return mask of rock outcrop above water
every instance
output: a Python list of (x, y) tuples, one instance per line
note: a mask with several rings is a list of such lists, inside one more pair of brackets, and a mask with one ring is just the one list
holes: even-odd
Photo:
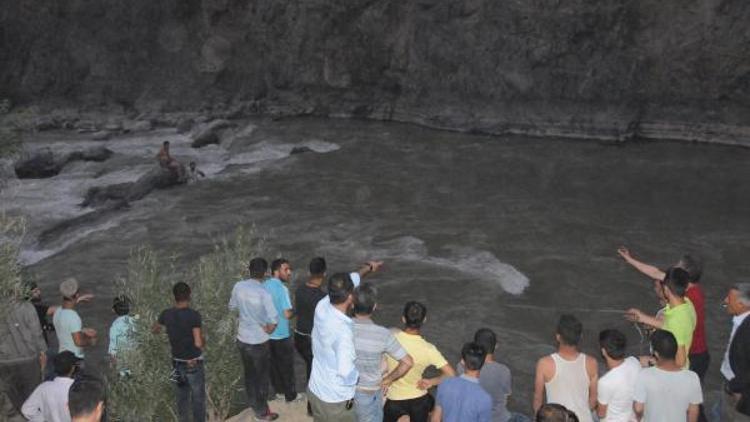
[(473, 0), (313, 0), (302, 2), (275, 0), (240, 2), (222, 0), (86, 1), (19, 0), (7, 2), (0, 17), (0, 98), (7, 97), (15, 104), (67, 98), (79, 104), (117, 104), (131, 110), (221, 110), (230, 117), (252, 114), (338, 116), (406, 121), (436, 127), (487, 133), (622, 139), (636, 136), (743, 143), (750, 139), (750, 53), (750, 30), (750, 2), (743, 0), (541, 0), (519, 1)]
[(15, 173), (18, 178), (45, 178), (52, 177), (60, 173), (64, 166), (73, 161), (94, 161), (99, 162), (107, 160), (112, 156), (113, 152), (105, 147), (93, 147), (62, 154), (58, 154), (47, 148), (35, 151), (25, 153), (14, 166)]
[[(124, 183), (99, 187), (90, 188), (86, 194), (81, 206), (84, 207), (103, 207), (107, 208), (116, 207), (121, 207), (129, 202), (141, 199), (156, 189), (164, 189), (173, 186), (186, 183), (184, 178), (180, 178), (177, 173), (165, 169), (157, 166), (134, 182)], [(185, 174), (185, 167), (181, 165), (180, 173)]]

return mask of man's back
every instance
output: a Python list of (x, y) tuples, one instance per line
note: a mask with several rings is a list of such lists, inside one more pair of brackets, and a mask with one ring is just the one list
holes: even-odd
[(75, 344), (73, 337), (73, 333), (83, 331), (82, 322), (76, 310), (59, 308), (56, 311), (53, 317), (53, 321), (59, 344), (59, 351), (71, 351), (79, 358), (84, 358), (83, 349)]
[(34, 306), (28, 302), (17, 302), (9, 306), (11, 308), (5, 316), (6, 320), (4, 326), (0, 327), (0, 333), (2, 340), (0, 343), (0, 361), (11, 362), (38, 358), (39, 353), (46, 350), (46, 345)]
[(443, 422), (491, 422), (492, 412), (492, 400), (490, 396), (479, 384), (479, 380), (464, 375), (462, 376), (449, 378), (442, 382), (438, 388), (437, 397), (437, 405), (441, 407), (442, 411)]
[(295, 309), (297, 316), (295, 331), (307, 335), (311, 335), (314, 322), (314, 317), (315, 309), (319, 301), (327, 295), (320, 287), (310, 287), (304, 283), (295, 290)]
[[(480, 386), (489, 394), (492, 399), (492, 422), (507, 422), (510, 418), (510, 413), (507, 408), (507, 399), (512, 391), (512, 378), (510, 370), (506, 365), (494, 361), (486, 362), (482, 367), (479, 379)], [(460, 362), (457, 368), (457, 374), (464, 374), (464, 366)]]
[[(677, 342), (678, 346), (685, 346), (685, 353), (688, 353), (692, 345), (694, 330), (695, 330), (697, 318), (694, 306), (687, 298), (684, 303), (674, 307), (668, 306), (664, 313), (664, 321), (662, 329), (671, 332), (674, 336)], [(686, 355), (684, 368), (689, 368), (689, 360)]]
[(269, 339), (269, 335), (264, 331), (263, 326), (270, 324), (275, 324), (278, 320), (278, 315), (274, 306), (270, 295), (257, 280), (251, 279), (238, 281), (233, 288), (229, 304), (229, 309), (237, 309), (239, 312), (239, 323), (237, 339), (241, 342), (247, 344), (260, 344), (265, 342)]
[(364, 319), (356, 318), (354, 322), (353, 328), (356, 357), (355, 363), (360, 375), (357, 385), (360, 387), (379, 389), (382, 378), (381, 369), (381, 365), (383, 354), (386, 354), (395, 360), (401, 360), (406, 356), (406, 352), (398, 342), (393, 334), (387, 329), (381, 326), (377, 325), (370, 319)]
[(556, 403), (561, 404), (576, 414), (581, 422), (592, 422), (591, 411), (589, 407), (589, 391), (590, 381), (586, 366), (587, 356), (583, 353), (579, 353), (575, 360), (570, 361), (562, 358), (557, 352), (548, 357), (554, 362), (554, 376), (544, 384), (548, 403)]
[[(408, 334), (402, 330), (394, 335), (400, 344), (413, 359), (413, 366), (404, 376), (394, 382), (390, 387), (387, 394), (388, 399), (393, 400), (406, 400), (421, 397), (428, 393), (426, 390), (421, 390), (417, 388), (417, 384), (422, 377), (424, 370), (431, 365), (439, 369), (448, 364), (446, 360), (436, 347), (425, 340), (421, 335), (415, 334)], [(399, 363), (388, 356), (387, 361), (389, 371), (392, 371)]]
[(607, 406), (606, 418), (601, 421), (614, 422), (630, 422), (635, 420), (635, 415), (633, 411), (633, 395), (636, 381), (641, 369), (638, 359), (632, 357), (628, 357), (618, 366), (612, 369), (599, 379), (598, 384), (598, 402)]
[(686, 413), (691, 404), (697, 405), (702, 403), (702, 393), (699, 379), (695, 373), (687, 370), (671, 371), (665, 371), (655, 366), (641, 371), (636, 382), (634, 400), (644, 404), (644, 422), (682, 421), (686, 419)]
[(45, 382), (39, 385), (23, 405), (22, 410), (24, 417), (33, 422), (37, 421), (48, 422), (70, 422), (71, 418), (67, 407), (69, 390), (74, 380), (71, 378), (58, 376), (54, 380)]
[(335, 403), (352, 399), (358, 378), (358, 373), (355, 366), (355, 354), (351, 319), (333, 306), (327, 297), (318, 303), (315, 312), (314, 323), (312, 335), (313, 347), (313, 365), (309, 385), (309, 390), (326, 403)]

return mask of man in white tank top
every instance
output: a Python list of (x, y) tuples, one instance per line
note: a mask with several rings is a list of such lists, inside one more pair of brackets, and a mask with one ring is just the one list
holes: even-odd
[(595, 359), (578, 351), (578, 344), (582, 335), (582, 324), (572, 315), (562, 315), (558, 323), (556, 334), (558, 349), (557, 353), (541, 358), (537, 363), (533, 404), (534, 414), (542, 407), (545, 391), (547, 403), (559, 403), (575, 413), (581, 422), (593, 422), (591, 410), (596, 406), (598, 372), (597, 363)]

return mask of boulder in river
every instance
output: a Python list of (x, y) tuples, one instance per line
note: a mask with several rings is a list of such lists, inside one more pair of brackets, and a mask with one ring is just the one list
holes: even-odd
[(107, 160), (112, 156), (113, 152), (105, 147), (94, 147), (85, 149), (73, 151), (62, 155), (55, 154), (51, 149), (47, 148), (26, 153), (20, 160), (15, 163), (14, 168), (17, 177), (22, 179), (29, 178), (33, 179), (53, 177), (60, 173), (64, 166), (70, 162), (75, 161), (94, 161), (99, 162)]
[(109, 206), (138, 200), (146, 196), (154, 189), (164, 189), (173, 186), (185, 183), (185, 178), (179, 176), (185, 174), (185, 170), (184, 166), (180, 165), (180, 171), (176, 173), (161, 167), (157, 166), (134, 182), (124, 183), (106, 186), (90, 188), (86, 194), (83, 201), (80, 205), (84, 207), (94, 207)]
[(199, 129), (193, 137), (192, 148), (199, 148), (211, 144), (218, 144), (221, 140), (220, 136), (223, 131), (234, 126), (233, 122), (223, 119), (217, 119), (208, 123)]

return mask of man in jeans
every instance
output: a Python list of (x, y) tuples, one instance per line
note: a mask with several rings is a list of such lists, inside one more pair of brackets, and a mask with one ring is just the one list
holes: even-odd
[(301, 400), (304, 396), (297, 394), (294, 369), (294, 349), (289, 328), (289, 320), (294, 315), (287, 285), (291, 281), (292, 270), (288, 261), (282, 257), (271, 262), (271, 270), (272, 276), (262, 284), (271, 296), (275, 308), (278, 315), (278, 323), (275, 329), (270, 335), (270, 373), (271, 383), (277, 395), (282, 395), (287, 402)]
[(205, 376), (203, 358), (204, 339), (202, 333), (202, 319), (200, 313), (190, 308), (191, 290), (185, 282), (177, 282), (173, 288), (175, 306), (162, 312), (153, 328), (154, 333), (160, 333), (162, 326), (165, 326), (170, 343), (174, 369), (172, 379), (176, 386), (177, 406), (179, 422), (188, 422), (192, 412), (194, 422), (202, 422), (206, 420), (206, 411)]
[[(374, 286), (364, 282), (354, 292), (354, 343), (356, 355), (356, 368), (360, 372), (355, 394), (355, 408), (358, 422), (381, 422), (383, 418), (383, 410), (382, 391), (388, 388), (392, 382), (404, 375), (413, 365), (412, 359), (398, 342), (392, 332), (384, 327), (375, 324), (370, 317), (377, 306), (377, 292)], [(383, 378), (380, 364), (385, 354), (399, 362), (397, 367)]]
[(274, 332), (278, 322), (278, 315), (271, 296), (261, 283), (266, 276), (268, 264), (264, 258), (256, 257), (250, 261), (249, 268), (250, 278), (236, 283), (233, 288), (229, 304), (229, 309), (239, 311), (239, 321), (237, 341), (244, 369), (245, 387), (249, 403), (255, 414), (255, 420), (260, 421), (276, 420), (279, 414), (271, 412), (267, 402), (268, 394), (270, 358), (269, 339), (269, 334)]

